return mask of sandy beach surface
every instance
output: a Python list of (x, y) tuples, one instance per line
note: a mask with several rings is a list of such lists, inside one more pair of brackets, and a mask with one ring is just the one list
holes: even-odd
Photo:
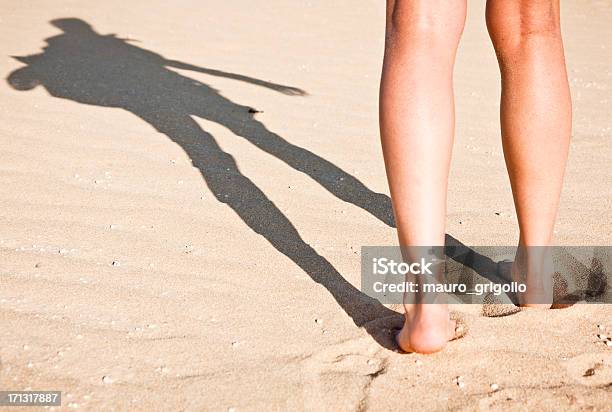
[[(116, 1), (53, 1), (2, 2), (0, 19), (0, 390), (62, 390), (62, 408), (93, 410), (497, 410), (609, 410), (612, 403), (612, 350), (596, 334), (612, 334), (611, 306), (578, 304), (564, 310), (526, 311), (503, 317), (483, 317), (480, 305), (457, 305), (469, 325), (469, 334), (433, 356), (396, 354), (388, 331), (402, 322), (399, 309), (375, 303), (360, 292), (360, 247), (396, 244), (378, 134), (377, 97), (384, 33), (384, 4), (380, 1)], [(564, 245), (612, 245), (612, 117), (612, 5), (611, 1), (562, 1), (563, 25), (574, 106), (574, 133), (554, 242)], [(484, 23), (484, 2), (472, 1), (456, 67), (457, 132), (449, 192), (448, 235), (467, 245), (514, 245), (519, 235), (498, 133), (499, 75)]]

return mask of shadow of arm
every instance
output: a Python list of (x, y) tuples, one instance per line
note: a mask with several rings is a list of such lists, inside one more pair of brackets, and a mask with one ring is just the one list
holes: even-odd
[(16, 60), (29, 65), (20, 68), (10, 73), (6, 80), (14, 90), (24, 91), (31, 90), (40, 84), (40, 83), (34, 71), (30, 65), (34, 62), (33, 56), (23, 57), (11, 56)]
[(308, 95), (304, 90), (297, 88), (278, 84), (238, 74), (214, 69), (205, 68), (174, 60), (166, 60), (164, 65), (180, 69), (189, 70), (214, 76), (227, 78), (245, 82), (270, 89), (287, 95), (300, 96)]
[(13, 89), (21, 91), (26, 91), (34, 89), (39, 83), (32, 75), (31, 71), (27, 67), (25, 68), (19, 69), (9, 75), (7, 81)]

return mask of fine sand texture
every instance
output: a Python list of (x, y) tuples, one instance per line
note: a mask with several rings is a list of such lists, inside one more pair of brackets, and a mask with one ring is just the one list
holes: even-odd
[[(2, 1), (0, 15), (0, 390), (62, 390), (62, 407), (89, 410), (444, 410), (609, 410), (612, 400), (612, 349), (600, 335), (612, 335), (611, 306), (578, 304), (564, 310), (520, 311), (509, 316), (485, 317), (480, 305), (456, 305), (470, 328), (467, 337), (449, 344), (444, 352), (429, 356), (396, 353), (390, 335), (403, 319), (398, 308), (381, 305), (360, 293), (360, 247), (396, 244), (378, 131), (377, 97), (384, 38), (384, 1), (248, 1), (115, 1), (34, 0), (25, 2)], [(562, 0), (562, 19), (574, 106), (574, 133), (554, 242), (563, 245), (612, 245), (612, 40), (612, 1)], [(456, 67), (457, 134), (450, 180), (448, 235), (464, 245), (515, 245), (519, 234), (502, 153), (498, 122), (499, 72), (484, 25), (484, 1), (472, 1)]]

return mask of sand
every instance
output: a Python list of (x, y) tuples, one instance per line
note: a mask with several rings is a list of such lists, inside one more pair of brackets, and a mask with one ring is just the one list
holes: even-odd
[[(506, 410), (609, 409), (612, 399), (612, 351), (596, 334), (612, 334), (612, 316), (608, 305), (581, 305), (545, 312), (524, 311), (505, 317), (485, 318), (479, 305), (456, 306), (469, 324), (469, 334), (433, 356), (394, 353), (388, 330), (402, 321), (399, 312), (365, 298), (359, 291), (361, 245), (395, 245), (377, 125), (377, 93), (383, 42), (383, 3), (376, 1), (269, 1), (265, 2), (129, 1), (82, 2), (61, 0), (2, 3), (0, 14), (0, 98), (0, 389), (63, 390), (63, 408), (94, 410), (376, 410), (400, 409)], [(612, 167), (610, 103), (612, 84), (612, 5), (609, 1), (563, 1), (563, 21), (575, 118), (570, 159), (554, 242), (565, 245), (611, 245)], [(499, 75), (483, 22), (483, 2), (472, 1), (456, 68), (457, 131), (449, 194), (448, 234), (467, 245), (513, 245), (518, 235), (509, 184), (504, 167), (498, 128)]]

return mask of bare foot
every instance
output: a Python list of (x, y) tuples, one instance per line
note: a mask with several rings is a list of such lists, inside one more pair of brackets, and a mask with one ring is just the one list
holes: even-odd
[(405, 352), (414, 352), (426, 354), (434, 353), (441, 350), (446, 346), (447, 342), (454, 339), (456, 335), (457, 321), (450, 318), (450, 314), (446, 305), (438, 304), (416, 304), (414, 305), (405, 305), (406, 311), (404, 326), (396, 336), (396, 341), (400, 349)]
[(523, 293), (518, 293), (518, 302), (521, 307), (540, 309), (550, 309), (553, 303), (553, 274), (554, 272), (552, 258), (549, 247), (523, 247), (518, 248), (514, 263), (512, 264), (511, 275), (512, 280), (526, 285), (526, 291)]

